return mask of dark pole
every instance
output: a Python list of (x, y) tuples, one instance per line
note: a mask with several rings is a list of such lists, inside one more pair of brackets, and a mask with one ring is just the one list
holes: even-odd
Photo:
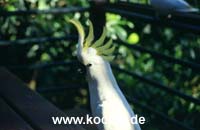
[(90, 9), (90, 19), (94, 25), (94, 31), (95, 39), (98, 39), (100, 36), (103, 30), (103, 28), (105, 25), (106, 18), (105, 15), (104, 5), (106, 4), (107, 0), (92, 0), (90, 3), (91, 8)]

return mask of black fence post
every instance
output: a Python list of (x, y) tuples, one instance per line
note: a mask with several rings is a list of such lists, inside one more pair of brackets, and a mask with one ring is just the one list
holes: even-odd
[(107, 0), (92, 0), (90, 3), (91, 8), (90, 9), (90, 19), (92, 22), (94, 26), (94, 31), (95, 39), (98, 39), (101, 34), (103, 30), (104, 25), (105, 27), (105, 22), (106, 20), (104, 6), (107, 2)]

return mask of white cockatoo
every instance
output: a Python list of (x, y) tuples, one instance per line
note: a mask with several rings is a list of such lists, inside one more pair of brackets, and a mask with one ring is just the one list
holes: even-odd
[(178, 13), (183, 13), (198, 12), (198, 9), (194, 8), (185, 1), (183, 0), (150, 0), (150, 4), (154, 7), (156, 11), (158, 11), (159, 14), (168, 14), (175, 13), (180, 12)]
[(68, 21), (74, 24), (78, 31), (79, 37), (77, 55), (78, 58), (81, 63), (86, 66), (87, 70), (87, 78), (89, 86), (90, 100), (92, 115), (102, 120), (100, 124), (97, 124), (99, 130), (141, 130), (139, 124), (133, 124), (130, 118), (135, 116), (133, 111), (119, 87), (112, 72), (111, 66), (108, 61), (113, 60), (114, 57), (113, 54), (115, 48), (112, 44), (112, 38), (104, 44), (106, 36), (106, 31), (105, 27), (101, 36), (97, 41), (94, 41), (93, 26), (89, 20), (89, 34), (85, 39), (85, 34), (82, 24), (77, 20), (73, 19)]

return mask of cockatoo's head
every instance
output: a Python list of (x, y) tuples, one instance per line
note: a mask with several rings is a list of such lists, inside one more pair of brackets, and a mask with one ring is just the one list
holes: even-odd
[(68, 21), (74, 24), (78, 31), (79, 35), (78, 47), (77, 52), (77, 56), (80, 62), (82, 62), (85, 66), (100, 65), (106, 61), (104, 60), (108, 60), (109, 61), (114, 59), (114, 56), (111, 54), (114, 52), (115, 46), (112, 46), (112, 39), (111, 39), (106, 43), (104, 45), (104, 43), (106, 36), (106, 31), (105, 26), (101, 36), (98, 40), (94, 42), (93, 39), (94, 41), (93, 25), (89, 19), (89, 32), (87, 37), (85, 39), (85, 33), (83, 27), (79, 21), (74, 19)]

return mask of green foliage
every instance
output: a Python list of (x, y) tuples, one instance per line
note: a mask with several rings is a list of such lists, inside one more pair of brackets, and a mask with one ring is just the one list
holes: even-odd
[[(120, 39), (126, 41), (130, 44), (138, 44), (145, 47), (176, 58), (195, 62), (199, 64), (199, 56), (198, 58), (199, 50), (199, 36), (191, 33), (181, 32), (181, 31), (169, 28), (159, 28), (155, 26), (143, 23), (136, 21), (134, 23), (128, 22), (120, 16), (115, 14), (107, 14), (107, 27), (111, 31), (107, 34), (115, 39)], [(132, 50), (123, 46), (119, 46), (118, 53), (118, 57), (116, 60), (116, 62), (120, 67), (130, 71), (135, 72), (149, 78), (159, 82), (165, 85), (173, 88), (183, 92), (196, 98), (200, 97), (195, 95), (199, 95), (200, 78), (199, 74), (189, 69), (186, 69), (177, 64), (173, 65), (162, 60), (155, 60), (151, 55)], [(188, 125), (192, 125), (197, 129), (199, 119), (192, 115), (200, 110), (198, 106), (188, 102), (180, 98), (170, 96), (166, 93), (160, 91), (160, 90), (150, 86), (147, 87), (145, 83), (136, 80), (125, 74), (117, 73), (117, 78), (122, 82), (123, 82), (130, 87), (125, 89), (125, 92), (129, 94), (139, 98), (145, 102), (148, 102), (148, 105), (156, 107), (156, 109), (168, 114), (170, 116), (184, 122)], [(155, 124), (157, 128), (158, 127), (157, 123), (161, 121), (157, 120)], [(129, 27), (130, 23), (135, 26), (131, 28)], [(190, 85), (193, 79), (195, 85)], [(163, 128), (162, 124), (159, 128)], [(195, 88), (195, 93), (192, 88)], [(191, 118), (183, 116), (186, 115)]]
[[(170, 28), (160, 28), (154, 25), (151, 25), (136, 21), (132, 24), (135, 28), (127, 28), (129, 22), (126, 23), (126, 19), (124, 19), (120, 16), (114, 14), (110, 14), (106, 16), (112, 18), (107, 18), (108, 23), (111, 21), (120, 21), (115, 23), (115, 27), (121, 26), (121, 32), (126, 31), (123, 33), (118, 33), (117, 29), (110, 30), (115, 37), (116, 35), (115, 39), (120, 39), (122, 40), (127, 39), (128, 44), (137, 44), (144, 47), (179, 59), (191, 61), (199, 63), (199, 36), (188, 32), (183, 32)], [(118, 57), (115, 62), (122, 68), (137, 73), (174, 89), (176, 89), (186, 94), (194, 97), (199, 99), (200, 89), (200, 78), (199, 74), (189, 69), (173, 63), (168, 63), (161, 59), (157, 59), (157, 60), (147, 53), (143, 53), (127, 48), (123, 46), (119, 46), (118, 53)], [(116, 75), (120, 81), (129, 86), (128, 88), (123, 88), (126, 93), (142, 100), (150, 106), (154, 106), (154, 109), (161, 111), (165, 113), (171, 117), (186, 123), (188, 125), (194, 126), (196, 128), (198, 127), (198, 123), (199, 119), (193, 114), (200, 111), (200, 107), (184, 100), (171, 95), (151, 86), (149, 86), (145, 83), (124, 74), (118, 73)], [(151, 118), (151, 123), (156, 122), (155, 127), (163, 129), (163, 124), (166, 125), (166, 128), (174, 128), (163, 123), (158, 119)], [(159, 121), (162, 125), (160, 127), (158, 124)], [(126, 36), (122, 35), (126, 33)]]
[[(119, 39), (128, 43), (144, 47), (179, 59), (191, 61), (200, 64), (200, 37), (190, 32), (185, 32), (171, 28), (148, 24), (138, 20), (130, 21), (117, 14), (106, 13), (106, 28), (108, 29), (107, 36), (115, 40)], [(163, 84), (171, 88), (176, 89), (186, 94), (200, 99), (200, 77), (199, 73), (187, 68), (181, 66), (177, 64), (169, 63), (161, 59), (156, 59), (149, 54), (137, 51), (118, 44), (116, 51), (116, 59), (113, 63), (124, 69), (139, 74)], [(138, 98), (141, 102), (165, 114), (197, 129), (200, 128), (199, 124), (200, 108), (199, 106), (167, 93), (142, 81), (124, 74), (114, 71), (117, 80), (121, 85), (122, 90), (128, 95)], [(14, 40), (22, 38), (41, 37), (60, 37), (77, 33), (73, 26), (66, 21), (70, 18), (75, 18), (81, 20), (84, 25), (89, 16), (89, 12), (83, 13), (76, 13), (71, 14), (53, 15), (50, 14), (40, 15), (20, 16), (0, 17), (1, 31), (0, 36), (1, 40)], [(37, 43), (25, 45), (15, 45), (8, 47), (0, 47), (0, 52), (3, 65), (26, 65), (51, 62), (56, 61), (66, 61), (77, 60), (76, 55), (76, 42), (62, 41), (57, 42), (47, 42), (39, 44)], [(40, 70), (27, 71), (29, 70), (20, 71), (14, 70), (18, 75), (28, 83), (34, 79), (36, 82), (36, 88), (56, 86), (64, 86), (68, 84), (80, 84), (85, 83), (84, 69), (77, 65), (68, 65), (66, 66), (57, 66)], [(30, 9), (46, 9), (75, 6), (83, 6), (85, 7), (89, 5), (86, 0), (46, 0), (42, 1), (36, 0), (4, 0), (1, 4), (0, 11), (6, 10), (11, 11), (21, 9), (29, 10)], [(80, 89), (71, 89), (61, 92), (57, 92), (41, 93), (46, 97), (60, 107), (64, 109), (68, 109), (76, 106), (89, 107), (87, 89), (82, 88)], [(177, 129), (156, 116), (140, 108), (133, 104), (131, 104), (136, 112), (144, 116), (148, 119), (148, 123), (143, 126), (146, 130), (171, 129)], [(145, 3), (146, 0), (141, 0), (140, 3)], [(136, 2), (139, 0), (131, 0), (131, 2)]]

